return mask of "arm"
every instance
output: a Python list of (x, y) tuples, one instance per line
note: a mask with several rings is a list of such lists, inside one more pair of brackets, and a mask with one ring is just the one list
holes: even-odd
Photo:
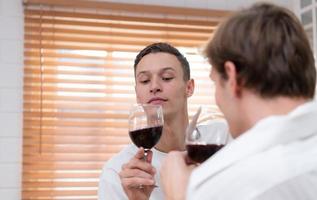
[(169, 153), (164, 161), (160, 170), (161, 182), (165, 196), (165, 200), (185, 200), (186, 198), (186, 192), (189, 178), (191, 173), (194, 168), (194, 165), (187, 165), (186, 162), (186, 153), (178, 152), (174, 151), (176, 152), (173, 152)]

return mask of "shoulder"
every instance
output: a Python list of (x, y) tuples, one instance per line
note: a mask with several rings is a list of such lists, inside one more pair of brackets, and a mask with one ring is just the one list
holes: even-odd
[[(123, 149), (117, 154), (115, 155), (106, 162), (103, 167), (100, 176), (100, 181), (103, 182), (107, 182), (111, 181), (113, 184), (116, 182), (118, 182), (119, 178), (118, 174), (121, 170), (121, 166), (125, 163), (129, 161), (129, 160), (135, 153), (137, 149), (136, 147), (132, 145), (129, 145)], [(112, 181), (113, 180), (118, 180), (116, 181)]]
[[(314, 190), (311, 186), (316, 187), (317, 181), (317, 161), (312, 161), (311, 158), (316, 156), (317, 151), (313, 150), (304, 152), (295, 152), (299, 149), (304, 149), (304, 146), (298, 147), (299, 143), (291, 144), (279, 145), (268, 148), (264, 151), (259, 152), (231, 164), (213, 174), (210, 174), (207, 168), (200, 169), (200, 174), (203, 173), (209, 178), (197, 185), (189, 187), (188, 193), (194, 197), (200, 197), (196, 199), (208, 199), (204, 194), (209, 193), (208, 197), (213, 197), (213, 199), (257, 199), (261, 197), (278, 197), (278, 195), (285, 195), (277, 192), (282, 190), (289, 191), (286, 195), (296, 195), (300, 188), (296, 189), (295, 184), (308, 185), (309, 187), (304, 186), (308, 193)], [(191, 177), (191, 182), (196, 182), (196, 177)], [(212, 168), (211, 161), (209, 166), (208, 162), (208, 167)], [(226, 192), (230, 187), (230, 193)], [(279, 199), (289, 199), (287, 198), (276, 198)], [(307, 150), (307, 144), (305, 144)]]
[(130, 158), (134, 156), (137, 150), (135, 146), (131, 144), (126, 147), (107, 161), (104, 165), (102, 171), (100, 175), (99, 183), (98, 196), (99, 199), (111, 199), (118, 200), (127, 199), (122, 187), (121, 184), (120, 178), (118, 174), (121, 170), (121, 166), (125, 163), (129, 161)]
[(137, 151), (137, 147), (132, 144), (129, 145), (122, 149), (119, 153), (115, 155), (106, 162), (103, 168), (104, 170), (106, 169), (110, 169), (114, 170), (118, 172), (121, 170), (121, 166), (125, 163), (129, 161), (136, 153)]

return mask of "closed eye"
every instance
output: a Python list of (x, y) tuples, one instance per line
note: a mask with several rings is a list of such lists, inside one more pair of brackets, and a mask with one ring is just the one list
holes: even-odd
[(175, 78), (173, 77), (163, 77), (162, 80), (165, 81), (169, 81)]
[(140, 80), (139, 82), (142, 84), (146, 84), (151, 80)]

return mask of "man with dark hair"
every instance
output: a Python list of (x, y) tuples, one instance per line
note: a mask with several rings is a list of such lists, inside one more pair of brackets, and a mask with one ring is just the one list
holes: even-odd
[[(135, 87), (137, 102), (143, 104), (157, 104), (162, 105), (164, 117), (164, 122), (162, 135), (158, 143), (147, 156), (148, 160), (144, 162), (144, 149), (138, 149), (133, 143), (122, 150), (122, 151), (107, 162), (104, 167), (100, 179), (98, 195), (100, 200), (122, 200), (126, 199), (133, 200), (144, 200), (148, 199), (155, 200), (160, 200), (164, 199), (160, 185), (159, 174), (156, 173), (167, 153), (172, 150), (176, 150), (185, 151), (185, 130), (188, 124), (188, 120), (187, 99), (194, 93), (194, 82), (190, 77), (190, 72), (189, 65), (186, 59), (177, 49), (166, 43), (155, 43), (148, 46), (137, 55), (134, 66), (135, 78)], [(156, 185), (160, 187), (154, 187)]]
[(167, 200), (194, 199), (192, 200), (219, 199), (284, 199), (291, 200), (299, 199), (312, 200), (317, 198), (317, 102), (313, 100), (316, 84), (316, 71), (313, 55), (308, 40), (300, 23), (293, 13), (284, 8), (269, 4), (257, 4), (248, 9), (238, 12), (222, 23), (213, 37), (206, 47), (205, 53), (212, 67), (210, 77), (215, 83), (216, 90), (215, 94), (216, 102), (223, 113), (229, 125), (230, 132), (235, 139), (198, 167), (186, 164), (186, 154), (181, 152), (170, 152), (161, 168), (161, 180)]
[(134, 63), (134, 73), (136, 77), (136, 71), (138, 63), (140, 62), (143, 57), (151, 53), (156, 53), (161, 52), (168, 53), (175, 56), (180, 63), (183, 70), (183, 75), (184, 81), (186, 81), (190, 80), (190, 67), (188, 62), (186, 58), (174, 47), (167, 43), (153, 43), (145, 48), (141, 51), (139, 53), (136, 57)]

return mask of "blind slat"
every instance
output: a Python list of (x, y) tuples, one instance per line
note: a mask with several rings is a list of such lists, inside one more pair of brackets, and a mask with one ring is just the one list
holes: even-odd
[[(24, 170), (26, 173), (30, 171), (37, 171), (50, 170), (54, 171), (59, 170), (92, 170), (101, 169), (104, 163), (104, 161), (94, 161), (80, 162), (74, 163), (76, 162), (54, 162), (54, 164), (53, 164), (50, 162), (44, 161), (46, 162), (36, 162), (38, 163), (30, 162), (24, 162)], [(27, 181), (24, 182), (27, 183)], [(38, 148), (37, 151), (39, 150)]]
[[(35, 190), (29, 191), (22, 191), (22, 195), (24, 199), (35, 199), (39, 197), (43, 197), (58, 196), (89, 196), (94, 195), (95, 197), (96, 193), (97, 195), (96, 188), (93, 188), (89, 190), (78, 190), (80, 189), (74, 190), (65, 190), (67, 191), (59, 190), (55, 190), (51, 189), (51, 190), (44, 189), (39, 191)], [(75, 193), (76, 195), (73, 194)]]
[[(53, 35), (47, 36), (43, 35), (41, 36), (42, 40), (42, 44), (49, 44), (55, 42), (53, 43), (58, 44), (79, 43), (83, 43), (83, 45), (87, 46), (92, 45), (90, 46), (104, 44), (110, 45), (113, 44), (119, 45), (117, 44), (130, 45), (136, 45), (143, 46), (148, 44), (152, 42), (152, 39), (140, 38), (134, 38), (132, 41), (132, 38), (119, 38), (114, 36), (114, 37), (109, 36), (109, 37), (103, 39), (87, 37), (73, 36), (63, 36)], [(177, 39), (163, 38), (160, 40), (164, 40), (170, 43), (174, 43), (175, 45), (194, 46), (201, 43), (201, 40), (187, 40)], [(40, 36), (37, 36), (39, 35), (25, 35), (25, 39), (30, 41), (34, 40)]]
[[(100, 147), (92, 146), (93, 147), (86, 145), (86, 146), (76, 144), (78, 145), (42, 145), (42, 152), (47, 152), (54, 153), (52, 152), (61, 153), (66, 152), (81, 153), (86, 154), (84, 153), (89, 153), (93, 154), (98, 152), (99, 153), (106, 152), (108, 151), (110, 153), (115, 153), (122, 149), (122, 146), (118, 145), (112, 145), (110, 144), (102, 146), (100, 144)], [(26, 147), (24, 148), (28, 151), (36, 151), (40, 148), (37, 146), (31, 146), (30, 147)]]
[(45, 120), (39, 121), (38, 119), (36, 120), (32, 120), (24, 119), (24, 123), (26, 123), (28, 124), (24, 127), (39, 126), (41, 123), (44, 127), (48, 126), (46, 127), (73, 127), (98, 128), (102, 128), (106, 126), (108, 127), (117, 128), (128, 128), (127, 126), (127, 122), (104, 122), (100, 121), (100, 122), (93, 121), (89, 122), (73, 121), (59, 120), (61, 121), (51, 120)]
[(74, 8), (74, 7), (79, 8), (84, 8), (103, 9), (112, 11), (116, 10), (121, 12), (126, 11), (129, 13), (151, 13), (149, 14), (156, 13), (166, 15), (178, 15), (191, 17), (195, 17), (200, 16), (214, 18), (221, 18), (227, 16), (232, 12), (222, 10), (212, 9), (206, 9), (175, 7), (166, 6), (150, 5), (143, 5), (123, 3), (105, 2), (98, 1), (76, 0), (76, 3), (65, 0), (25, 0), (25, 5), (40, 5), (38, 4), (49, 6), (59, 6), (65, 9), (69, 7)]
[(92, 119), (90, 118), (97, 119), (105, 119), (110, 118), (115, 120), (118, 119), (127, 119), (129, 115), (129, 113), (121, 113), (123, 114), (117, 113), (93, 113), (73, 112), (68, 112), (56, 111), (54, 112), (48, 111), (44, 113), (40, 112), (26, 111), (24, 113), (25, 118), (32, 118), (36, 117), (49, 118), (60, 118), (58, 119), (67, 118), (75, 118)]
[(55, 103), (49, 102), (42, 102), (42, 104), (39, 100), (37, 103), (33, 101), (29, 101), (31, 102), (25, 102), (24, 105), (25, 110), (32, 109), (36, 111), (36, 109), (39, 109), (43, 107), (47, 109), (69, 109), (82, 110), (80, 109), (87, 110), (110, 110), (112, 109), (120, 112), (121, 111), (126, 111), (130, 109), (131, 103), (125, 102), (127, 103), (121, 104), (115, 104), (107, 105), (104, 101), (104, 104), (100, 103), (94, 104), (90, 102), (85, 103), (81, 102), (74, 102), (70, 103), (64, 102), (53, 102)]
[(142, 23), (163, 24), (167, 24), (166, 19), (168, 18), (168, 24), (192, 26), (205, 26), (209, 27), (213, 26), (217, 26), (219, 22), (221, 19), (206, 19), (205, 21), (201, 20), (187, 19), (176, 19), (166, 17), (163, 17), (165, 18), (159, 17), (156, 18), (150, 17), (124, 16), (112, 15), (102, 14), (84, 13), (74, 13), (59, 11), (51, 11), (27, 10), (24, 14), (28, 17), (36, 17), (38, 18), (42, 16), (53, 17), (74, 18), (98, 20), (102, 20), (118, 22), (118, 21), (123, 22), (137, 22)]
[[(88, 155), (82, 154), (79, 156), (76, 154), (69, 154), (71, 153), (63, 154), (48, 154), (42, 153), (41, 157), (35, 156), (31, 155), (33, 154), (24, 155), (22, 156), (26, 159), (33, 162), (39, 162), (42, 160), (44, 160), (49, 161), (54, 163), (56, 161), (72, 161), (77, 162), (96, 161), (104, 161), (109, 159), (113, 154), (105, 153), (101, 155), (96, 154), (92, 154)], [(70, 172), (69, 174), (65, 174), (66, 177), (67, 175), (73, 178), (77, 177), (72, 174)], [(90, 175), (88, 174), (83, 173), (82, 176), (85, 177), (90, 177)], [(99, 175), (100, 174), (95, 174), (95, 177), (98, 177)], [(51, 175), (54, 176), (54, 175), (57, 176), (57, 172), (56, 175), (54, 174)]]
[(124, 94), (134, 94), (133, 91), (132, 91), (128, 89), (110, 89), (112, 88), (106, 89), (108, 88), (102, 89), (98, 89), (90, 88), (86, 89), (78, 88), (59, 88), (55, 86), (43, 86), (45, 87), (37, 86), (25, 86), (24, 89), (25, 93), (34, 92), (40, 92), (41, 89), (45, 90), (45, 92), (59, 92), (57, 91), (64, 92), (82, 92), (86, 93), (90, 92), (95, 93), (101, 93)]
[(40, 82), (44, 80), (47, 83), (65, 83), (84, 84), (102, 84), (112, 86), (116, 85), (117, 86), (123, 85), (127, 86), (128, 85), (131, 89), (131, 85), (133, 88), (134, 82), (133, 80), (127, 80), (122, 81), (118, 80), (111, 80), (111, 77), (110, 80), (85, 80), (75, 77), (73, 77), (77, 79), (73, 79), (61, 78), (55, 77), (57, 78), (51, 77), (46, 77), (42, 79), (40, 78), (42, 77), (25, 77), (24, 80), (25, 82), (42, 83)]
[[(118, 45), (113, 45), (103, 44), (103, 46), (92, 46), (72, 45), (67, 45), (47, 44), (41, 44), (43, 45), (37, 44), (33, 44), (29, 42), (26, 41), (24, 45), (25, 49), (35, 49), (40, 50), (38, 49), (44, 50), (46, 49), (51, 50), (55, 50), (57, 51), (62, 49), (63, 50), (85, 50), (98, 51), (102, 51), (115, 52), (113, 51), (122, 52), (134, 52), (139, 51), (141, 50), (143, 46), (138, 46)], [(157, 41), (155, 40), (151, 41), (153, 42)]]
[[(59, 129), (57, 130), (53, 128), (43, 128), (45, 134), (41, 134), (43, 135), (47, 135), (66, 136), (94, 136), (98, 137), (113, 136), (120, 138), (121, 137), (126, 137), (127, 135), (127, 131), (126, 129), (113, 128), (109, 127), (108, 129), (104, 130), (101, 128), (96, 130), (90, 129), (79, 127), (75, 128), (71, 127), (67, 130)], [(40, 128), (38, 127), (25, 127), (24, 130), (24, 136), (25, 138), (32, 137), (39, 137), (40, 133)], [(114, 134), (114, 129), (116, 133)]]
[(116, 38), (137, 38), (135, 39), (144, 38), (153, 40), (158, 38), (165, 39), (176, 40), (174, 39), (183, 40), (207, 40), (209, 37), (209, 33), (202, 33), (198, 32), (194, 33), (180, 32), (173, 32), (153, 31), (153, 30), (146, 32), (147, 31), (129, 32), (124, 32), (121, 30), (116, 29), (104, 30), (88, 30), (76, 29), (53, 27), (36, 27), (27, 25), (25, 28), (25, 33), (33, 35), (40, 35), (41, 33), (45, 35), (50, 35), (53, 33), (56, 35), (64, 36), (69, 35), (84, 35), (90, 37), (104, 37), (109, 36)]
[(89, 187), (97, 187), (95, 186), (99, 183), (97, 181), (93, 181), (79, 182), (75, 182), (77, 181), (69, 182), (55, 181), (47, 180), (49, 181), (33, 182), (31, 181), (25, 182), (26, 187), (31, 187), (35, 188), (37, 187), (50, 188), (61, 187), (65, 188), (70, 187), (84, 187), (82, 188)]
[(71, 26), (74, 28), (89, 28), (93, 30), (98, 28), (102, 28), (107, 27), (114, 29), (130, 30), (134, 30), (157, 31), (172, 32), (203, 33), (211, 33), (214, 28), (215, 27), (202, 28), (204, 27), (184, 27), (170, 26), (167, 24), (158, 24), (155, 26), (148, 25), (128, 24), (123, 24), (119, 23), (117, 24), (110, 22), (95, 22), (75, 21), (71, 20), (49, 19), (41, 19), (25, 18), (25, 22), (27, 25), (30, 24), (37, 24), (41, 22), (43, 26), (48, 25), (61, 26)]

